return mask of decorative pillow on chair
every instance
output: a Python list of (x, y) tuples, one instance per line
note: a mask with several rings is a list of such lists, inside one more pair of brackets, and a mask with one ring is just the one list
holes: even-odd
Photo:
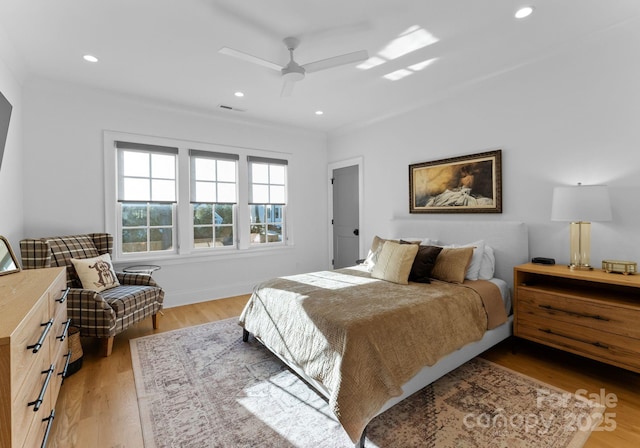
[(465, 275), (473, 254), (474, 248), (470, 246), (461, 248), (443, 248), (436, 260), (436, 263), (432, 271), (431, 276), (433, 278), (452, 283), (463, 283), (465, 279)]
[(375, 265), (371, 273), (372, 277), (400, 284), (408, 284), (408, 278), (415, 258), (419, 248), (419, 244), (401, 244), (391, 241), (386, 241), (383, 245)]
[(114, 270), (109, 253), (97, 257), (82, 259), (76, 259), (72, 258), (71, 261), (79, 277), (84, 289), (93, 290), (98, 292), (115, 287), (120, 285)]

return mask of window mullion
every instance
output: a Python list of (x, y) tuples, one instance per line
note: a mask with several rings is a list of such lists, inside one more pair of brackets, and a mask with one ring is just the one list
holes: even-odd
[(192, 210), (190, 198), (190, 191), (191, 187), (195, 187), (195, 184), (191, 184), (191, 163), (188, 149), (180, 146), (178, 154), (178, 177), (177, 181), (178, 189), (178, 201), (176, 207), (176, 229), (177, 235), (176, 239), (178, 246), (177, 250), (179, 254), (187, 254), (192, 252), (193, 242), (193, 223)]

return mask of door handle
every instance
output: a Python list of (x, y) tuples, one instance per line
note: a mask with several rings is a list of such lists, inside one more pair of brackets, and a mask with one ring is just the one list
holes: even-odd
[(355, 236), (359, 236), (359, 229), (355, 229), (354, 228), (353, 233)]

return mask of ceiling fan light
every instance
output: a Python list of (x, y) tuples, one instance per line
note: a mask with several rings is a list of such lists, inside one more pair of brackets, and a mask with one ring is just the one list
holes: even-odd
[(305, 76), (303, 71), (301, 72), (297, 71), (293, 71), (285, 72), (283, 69), (283, 75), (282, 75), (285, 82), (294, 82), (301, 81)]

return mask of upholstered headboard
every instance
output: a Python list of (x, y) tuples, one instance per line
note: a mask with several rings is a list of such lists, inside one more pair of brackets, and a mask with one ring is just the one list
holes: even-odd
[(529, 258), (528, 245), (528, 228), (523, 222), (503, 221), (444, 221), (417, 219), (392, 219), (391, 224), (392, 236), (396, 238), (418, 237), (423, 238), (431, 238), (437, 240), (439, 244), (468, 243), (480, 240), (484, 240), (486, 244), (493, 247), (495, 254), (495, 277), (505, 280), (513, 289), (513, 270), (514, 266), (527, 262)]

